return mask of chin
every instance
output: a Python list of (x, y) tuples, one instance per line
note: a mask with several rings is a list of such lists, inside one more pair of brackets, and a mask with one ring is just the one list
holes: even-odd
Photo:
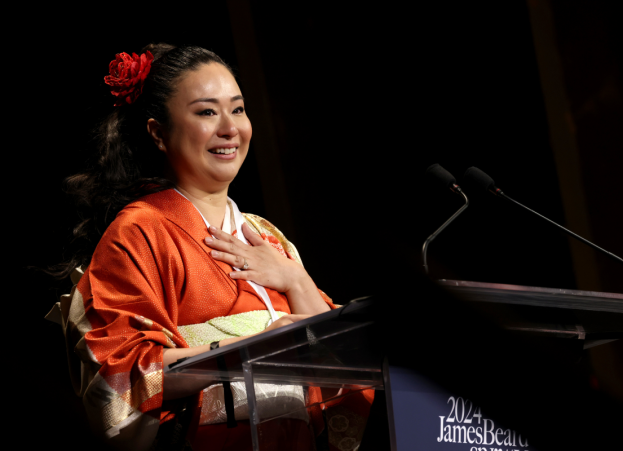
[(228, 172), (227, 173), (221, 172), (217, 174), (211, 174), (211, 179), (219, 183), (225, 183), (229, 184), (230, 183), (234, 180), (238, 173), (238, 170), (234, 171)]

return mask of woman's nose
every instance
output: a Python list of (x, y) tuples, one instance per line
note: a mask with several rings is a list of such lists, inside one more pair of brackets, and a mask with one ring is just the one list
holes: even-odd
[(235, 136), (238, 134), (238, 130), (234, 121), (232, 117), (226, 114), (221, 116), (221, 120), (216, 134), (220, 137), (225, 137), (230, 138)]

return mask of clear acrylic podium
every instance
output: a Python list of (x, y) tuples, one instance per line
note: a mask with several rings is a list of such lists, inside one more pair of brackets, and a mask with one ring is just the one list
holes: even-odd
[[(243, 382), (246, 390), (248, 411), (236, 409), (236, 417), (241, 413), (242, 417), (249, 420), (254, 450), (262, 450), (266, 435), (280, 429), (278, 422), (286, 426), (293, 419), (308, 419), (308, 427), (300, 429), (313, 442), (315, 433), (312, 426), (311, 417), (313, 408), (320, 409), (318, 400), (314, 401), (309, 395), (309, 387), (320, 387), (322, 391), (322, 402), (331, 402), (366, 389), (384, 390), (382, 349), (375, 344), (373, 328), (374, 324), (369, 311), (373, 301), (369, 299), (361, 299), (350, 303), (342, 308), (324, 313), (307, 319), (186, 360), (165, 370), (164, 377), (174, 384), (186, 384), (199, 385), (213, 381)], [(291, 390), (281, 390), (277, 387), (272, 393), (285, 393), (282, 399), (268, 403), (260, 401), (257, 391), (258, 386), (262, 391), (267, 386), (262, 384), (286, 385), (300, 387), (302, 402), (297, 402)], [(290, 437), (289, 442), (296, 443), (297, 437)]]
[[(447, 408), (444, 401), (438, 414), (431, 414), (432, 426), (409, 424), (409, 418), (414, 418), (418, 405), (402, 404), (396, 393), (392, 396), (391, 367), (387, 351), (388, 341), (379, 322), (388, 321), (388, 316), (379, 315), (378, 298), (361, 298), (335, 310), (179, 362), (166, 369), (164, 375), (171, 384), (188, 384), (196, 386), (225, 381), (236, 383), (246, 391), (246, 407), (236, 410), (236, 415), (249, 420), (254, 451), (262, 451), (269, 436), (295, 419), (306, 422), (307, 427), (297, 430), (311, 441), (315, 435), (311, 419), (314, 409), (320, 409), (322, 403), (330, 403), (367, 389), (386, 390), (387, 418), (392, 449), (454, 449), (455, 443), (446, 444), (433, 440), (437, 435), (436, 418)], [(580, 350), (623, 337), (623, 295), (457, 281), (438, 281), (446, 294), (466, 304), (506, 309), (504, 315), (500, 314), (502, 327), (522, 334), (570, 343)], [(269, 385), (274, 383), (277, 396), (267, 404), (259, 392)], [(454, 312), (446, 311), (446, 318), (422, 318), (438, 325), (440, 333), (453, 333), (443, 331), (444, 323)], [(311, 387), (321, 387), (322, 402), (309, 396)], [(298, 387), (299, 399), (294, 399), (293, 390), (279, 390), (280, 386)], [(432, 340), (418, 345), (430, 348), (445, 346)], [(409, 387), (403, 380), (400, 394), (419, 389)], [(517, 316), (507, 316), (508, 309), (520, 312)], [(410, 331), (403, 327), (400, 332), (407, 338)], [(349, 442), (339, 448), (349, 450)], [(435, 302), (435, 298), (419, 302)], [(290, 442), (295, 443), (298, 439), (290, 437)], [(401, 421), (394, 421), (397, 414)], [(429, 324), (429, 330), (437, 329)]]

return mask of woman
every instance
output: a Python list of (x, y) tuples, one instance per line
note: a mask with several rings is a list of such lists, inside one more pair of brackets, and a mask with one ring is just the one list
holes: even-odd
[[(240, 213), (235, 203), (226, 194), (248, 152), (252, 129), (244, 108), (244, 100), (229, 67), (216, 54), (198, 47), (176, 47), (160, 44), (147, 46), (140, 55), (119, 54), (110, 65), (110, 75), (104, 78), (116, 100), (114, 110), (102, 125), (99, 135), (99, 157), (92, 170), (67, 179), (68, 190), (87, 209), (86, 218), (73, 232), (83, 244), (73, 260), (64, 267), (63, 275), (78, 267), (78, 284), (61, 306), (69, 350), (74, 349), (79, 361), (69, 353), (74, 387), (81, 396), (93, 428), (115, 447), (136, 450), (167, 446), (182, 427), (194, 449), (244, 449), (251, 446), (248, 424), (229, 429), (205, 412), (206, 397), (215, 395), (215, 390), (174, 389), (163, 382), (162, 369), (181, 358), (197, 355), (336, 307), (316, 286), (304, 269), (294, 246), (269, 222), (257, 216)], [(192, 413), (181, 423), (181, 411)], [(364, 398), (364, 414), (369, 403)]]

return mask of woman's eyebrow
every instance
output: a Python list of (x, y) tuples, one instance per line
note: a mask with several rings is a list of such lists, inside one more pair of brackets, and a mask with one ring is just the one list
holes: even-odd
[[(189, 105), (191, 105), (195, 103), (204, 102), (215, 103), (219, 104), (219, 100), (215, 98), (200, 98), (191, 102)], [(231, 97), (230, 101), (233, 102), (239, 100), (244, 100), (244, 97), (241, 95), (238, 95)]]

